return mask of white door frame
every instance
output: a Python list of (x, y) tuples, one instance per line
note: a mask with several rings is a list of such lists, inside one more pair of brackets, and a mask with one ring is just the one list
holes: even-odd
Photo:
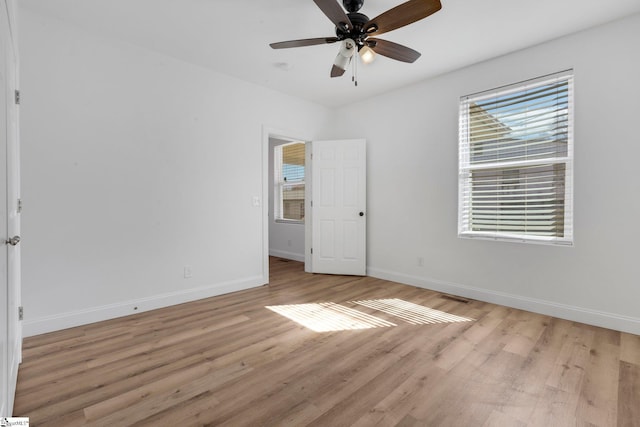
[[(269, 283), (269, 217), (273, 214), (269, 212), (269, 201), (271, 189), (269, 187), (269, 139), (272, 138), (288, 141), (304, 141), (307, 146), (306, 151), (308, 156), (310, 151), (310, 143), (313, 139), (308, 135), (302, 135), (298, 132), (288, 131), (265, 125), (263, 125), (262, 134), (262, 208), (263, 250), (263, 269), (262, 267), (263, 281), (265, 284)], [(306, 266), (309, 259), (310, 245), (309, 239), (310, 233), (308, 215), (307, 213), (311, 211), (309, 204), (310, 179), (305, 181), (305, 271), (308, 271)], [(310, 176), (308, 169), (305, 172), (306, 176)], [(305, 164), (310, 165), (308, 157)]]

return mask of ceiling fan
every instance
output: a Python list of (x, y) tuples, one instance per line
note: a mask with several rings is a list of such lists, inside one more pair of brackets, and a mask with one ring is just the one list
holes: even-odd
[(357, 50), (363, 62), (368, 63), (372, 61), (375, 53), (400, 61), (412, 63), (420, 57), (421, 53), (402, 45), (374, 37), (418, 21), (436, 12), (442, 8), (439, 0), (410, 0), (391, 9), (372, 19), (363, 14), (358, 12), (363, 5), (364, 0), (343, 0), (344, 8), (348, 13), (334, 0), (313, 0), (322, 11), (336, 26), (336, 36), (286, 41), (269, 44), (274, 49), (291, 48), (341, 42), (340, 49), (331, 70), (331, 77), (342, 76)]

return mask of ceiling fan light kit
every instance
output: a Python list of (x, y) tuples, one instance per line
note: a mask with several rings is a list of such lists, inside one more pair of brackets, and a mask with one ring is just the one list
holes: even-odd
[[(343, 74), (355, 52), (356, 43), (351, 39), (346, 39), (342, 41), (340, 49), (338, 54), (334, 62), (334, 66), (340, 68)], [(334, 74), (333, 70), (331, 74)]]
[(369, 46), (365, 44), (366, 45), (362, 47), (359, 52), (360, 56), (361, 59), (364, 64), (369, 64), (374, 61), (376, 55), (374, 50), (369, 47)]
[(320, 9), (332, 22), (335, 26), (336, 37), (325, 37), (287, 41), (269, 44), (274, 49), (290, 48), (334, 43), (340, 41), (341, 45), (331, 70), (330, 77), (337, 77), (343, 75), (357, 49), (363, 63), (367, 64), (373, 61), (376, 54), (404, 62), (413, 63), (420, 57), (420, 53), (405, 46), (386, 40), (371, 37), (385, 33), (410, 24), (425, 18), (441, 9), (440, 0), (410, 0), (391, 9), (372, 19), (363, 14), (358, 12), (364, 4), (364, 0), (343, 0), (344, 9), (334, 0), (313, 0)]
[(350, 39), (344, 39), (341, 44), (340, 51), (339, 50), (340, 55), (341, 55), (348, 58), (352, 57), (355, 52), (355, 50), (356, 44), (354, 40)]

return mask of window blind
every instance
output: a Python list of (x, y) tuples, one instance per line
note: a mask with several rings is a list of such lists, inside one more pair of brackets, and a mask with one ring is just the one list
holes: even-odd
[(460, 237), (478, 237), (564, 244), (572, 244), (573, 238), (572, 218), (573, 114), (573, 91), (572, 70), (460, 98), (459, 153), (459, 208), (458, 229)]

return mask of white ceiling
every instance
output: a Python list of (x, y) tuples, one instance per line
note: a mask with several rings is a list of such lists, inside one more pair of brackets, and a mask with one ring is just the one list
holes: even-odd
[[(251, 82), (328, 106), (343, 105), (478, 62), (632, 14), (640, 12), (640, 0), (609, 0), (605, 2), (586, 0), (442, 0), (442, 10), (427, 18), (379, 37), (406, 45), (422, 53), (422, 57), (411, 65), (379, 56), (371, 65), (358, 67), (359, 85), (354, 88), (349, 70), (342, 78), (330, 79), (329, 72), (338, 49), (336, 44), (277, 50), (270, 49), (270, 42), (335, 35), (333, 25), (311, 0), (19, 0), (19, 5), (30, 10), (55, 17), (108, 37), (113, 37)], [(366, 0), (361, 12), (372, 18), (399, 4), (403, 0)]]

